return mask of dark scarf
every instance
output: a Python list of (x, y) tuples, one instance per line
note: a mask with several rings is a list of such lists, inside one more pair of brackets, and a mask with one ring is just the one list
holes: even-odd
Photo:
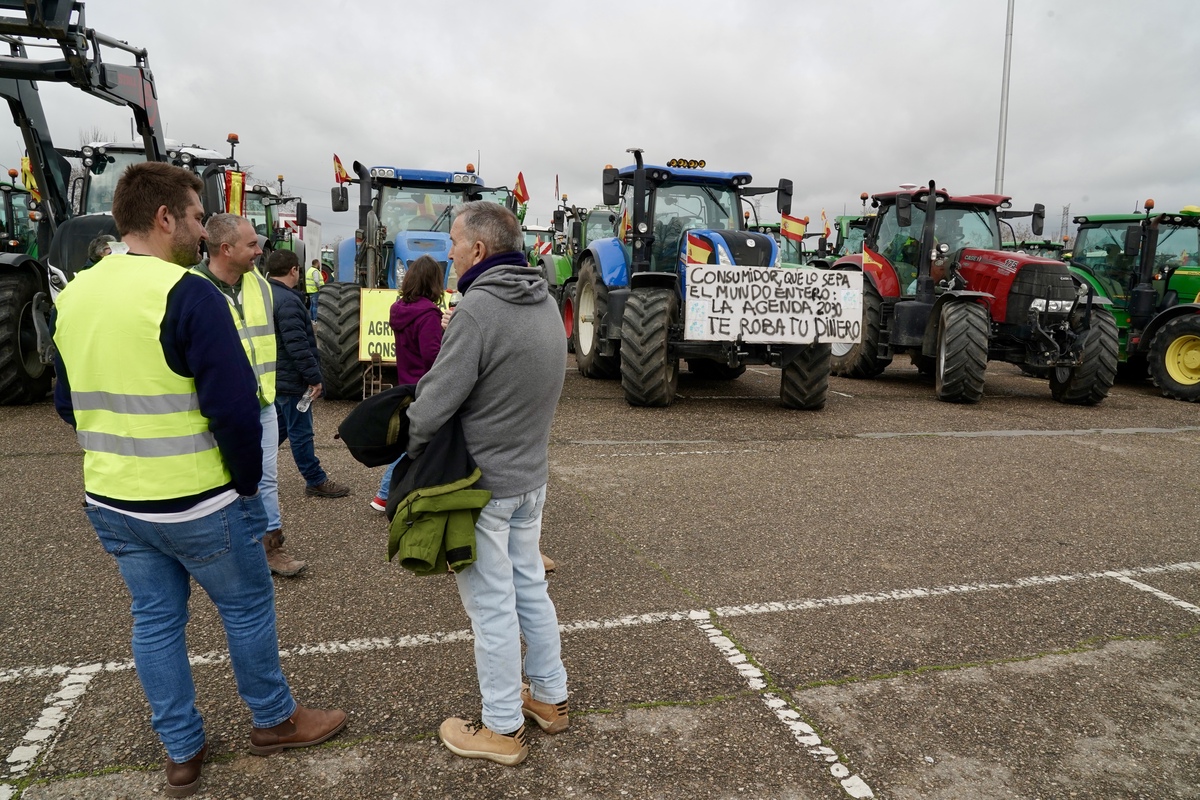
[(489, 256), (472, 267), (458, 279), (457, 287), (458, 293), (465, 293), (473, 282), (481, 275), (490, 268), (501, 265), (527, 266), (527, 260), (523, 253), (510, 251)]

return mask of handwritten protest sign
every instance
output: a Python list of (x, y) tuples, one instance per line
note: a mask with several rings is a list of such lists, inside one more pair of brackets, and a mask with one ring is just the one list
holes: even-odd
[(748, 342), (790, 344), (821, 342), (856, 343), (862, 339), (862, 274), (858, 272), (809, 268), (773, 268), (687, 264), (686, 269), (685, 314), (685, 339), (703, 341), (738, 340)]

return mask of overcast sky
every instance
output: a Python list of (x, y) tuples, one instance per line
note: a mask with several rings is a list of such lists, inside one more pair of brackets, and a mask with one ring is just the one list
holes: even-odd
[[(625, 149), (640, 146), (651, 164), (677, 157), (705, 159), (711, 169), (750, 171), (760, 186), (787, 176), (795, 182), (795, 215), (855, 212), (859, 195), (932, 180), (955, 194), (994, 191), (1007, 0), (604, 0), (600, 2), (525, 1), (293, 0), (87, 0), (87, 25), (148, 50), (169, 138), (225, 151), (228, 132), (239, 133), (238, 159), (262, 179), (285, 174), (285, 188), (303, 195), (328, 240), (352, 233), (357, 215), (329, 211), (333, 153), (345, 163), (452, 170), (476, 161), (488, 185), (510, 185), (522, 170), (532, 195), (528, 220), (546, 222), (554, 207), (554, 177), (575, 204), (598, 203), (602, 167), (632, 163)], [(1019, 208), (1047, 205), (1047, 234), (1057, 234), (1064, 204), (1074, 214), (1128, 211), (1149, 196), (1165, 211), (1200, 202), (1200, 96), (1194, 83), (1200, 45), (1200, 1), (1016, 0), (1004, 190)], [(64, 87), (44, 85), (43, 94), (56, 145), (77, 147), (81, 129), (99, 128), (128, 140), (129, 112)], [(13, 166), (22, 145), (14, 127), (0, 142), (0, 162)]]

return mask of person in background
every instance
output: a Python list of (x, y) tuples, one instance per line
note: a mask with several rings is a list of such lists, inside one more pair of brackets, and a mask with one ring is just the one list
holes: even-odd
[[(567, 675), (562, 660), (556, 611), (548, 593), (539, 545), (548, 474), (548, 446), (551, 424), (564, 381), (566, 350), (558, 309), (539, 270), (528, 265), (523, 253), (523, 235), (516, 217), (504, 207), (484, 200), (459, 205), (450, 230), (451, 254), (462, 298), (447, 326), (440, 354), (417, 388), (415, 399), (408, 409), (408, 455), (418, 459), (437, 430), (457, 414), (467, 448), (483, 475), (476, 485), (493, 493), (475, 527), (477, 561), (454, 574), (460, 595), (473, 627), (478, 684), (482, 697), (482, 721), (447, 718), (438, 729), (446, 748), (463, 757), (486, 759), (509, 766), (522, 762), (528, 754), (524, 718), (528, 717), (550, 734), (568, 728)], [(524, 667), (530, 686), (522, 685), (522, 637), (526, 645)]]
[(113, 242), (117, 241), (116, 237), (109, 234), (101, 234), (93, 239), (89, 244), (87, 252), (88, 261), (75, 272), (85, 270), (93, 266), (106, 256), (110, 255), (112, 251), (111, 246)]
[[(390, 308), (390, 324), (395, 336), (397, 379), (397, 385), (417, 384), (432, 366), (440, 351), (443, 332), (441, 321), (442, 311), (439, 304), (444, 294), (444, 277), (441, 265), (429, 255), (421, 255), (408, 267), (400, 287), (400, 296)], [(379, 489), (369, 505), (377, 511), (385, 512), (392, 477), (399, 459), (387, 468), (381, 480)]]
[(107, 256), (104, 271), (84, 271), (59, 294), (52, 324), (56, 355), (55, 408), (74, 429), (84, 452), (84, 510), (105, 550), (114, 558), (132, 599), (134, 664), (151, 711), (151, 723), (167, 752), (165, 794), (175, 798), (196, 793), (209, 746), (196, 697), (185, 637), (192, 578), (207, 593), (221, 616), (238, 693), (252, 712), (251, 752), (260, 755), (321, 743), (345, 727), (346, 713), (303, 708), (295, 700), (280, 666), (273, 584), (260, 540), (267, 527), (258, 485), (263, 466), (258, 384), (224, 300), (212, 284), (186, 269), (200, 260), (199, 245), (205, 238), (200, 180), (190, 172), (158, 161), (131, 165), (118, 181), (111, 213), (129, 252)]
[[(306, 495), (330, 498), (344, 497), (350, 494), (349, 488), (328, 478), (315, 453), (311, 402), (321, 396), (323, 387), (312, 322), (305, 310), (302, 294), (299, 290), (300, 264), (297, 255), (290, 251), (274, 251), (267, 260), (267, 274), (273, 290), (277, 354), (277, 405), (279, 441), (290, 440), (293, 458), (306, 483)], [(306, 395), (309, 403), (300, 403)], [(302, 570), (305, 562), (297, 562)]]
[(313, 259), (305, 275), (304, 292), (311, 320), (316, 322), (317, 316), (317, 295), (320, 288), (325, 282), (319, 259)]

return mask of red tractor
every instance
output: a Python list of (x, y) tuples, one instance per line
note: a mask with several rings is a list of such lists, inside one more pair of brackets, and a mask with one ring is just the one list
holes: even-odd
[(1041, 235), (1045, 209), (1039, 203), (1032, 212), (1010, 211), (1010, 198), (997, 195), (952, 196), (930, 181), (928, 188), (905, 185), (900, 190), (872, 196), (877, 215), (868, 218), (863, 253), (840, 257), (832, 267), (863, 271), (863, 339), (857, 344), (833, 345), (831, 372), (847, 377), (868, 378), (881, 374), (897, 354), (908, 353), (920, 372), (933, 374), (939, 400), (972, 403), (981, 400), (987, 360), (1004, 361), (1048, 373), (1052, 397), (1059, 402), (1090, 405), (1105, 399), (1115, 379), (1118, 357), (1118, 335), (1109, 300), (1074, 278), (1065, 263), (1001, 250), (1000, 220), (1031, 215), (1034, 234)]

